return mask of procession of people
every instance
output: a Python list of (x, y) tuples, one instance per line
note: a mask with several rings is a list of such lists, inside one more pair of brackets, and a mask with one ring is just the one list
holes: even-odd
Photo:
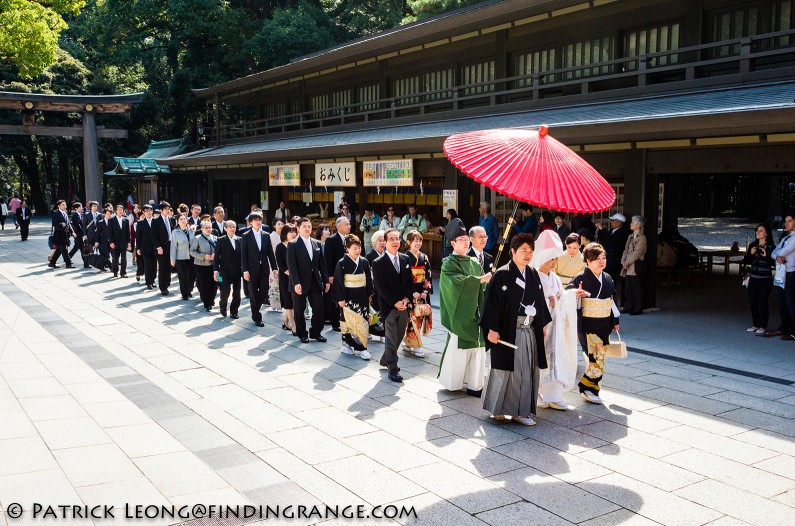
[[(238, 319), (243, 293), (248, 300), (253, 325), (263, 327), (263, 307), (283, 314), (281, 328), (292, 333), (301, 343), (328, 341), (322, 333), (327, 322), (340, 336), (341, 353), (369, 361), (371, 342), (385, 343), (380, 362), (391, 381), (402, 382), (398, 351), (416, 358), (425, 358), (423, 339), (433, 328), (432, 296), (439, 295), (440, 323), (449, 332), (437, 375), (442, 388), (479, 397), (494, 419), (532, 425), (538, 408), (568, 410), (563, 394), (576, 386), (587, 402), (602, 403), (599, 395), (610, 331), (617, 330), (620, 313), (614, 300), (616, 288), (613, 276), (604, 269), (617, 259), (628, 282), (632, 314), (641, 310), (636, 281), (645, 252), (642, 218), (634, 216), (625, 254), (608, 256), (604, 247), (596, 242), (581, 247), (581, 236), (570, 232), (557, 215), (554, 222), (542, 218), (540, 235), (533, 230), (538, 224), (526, 207), (508, 246), (508, 262), (498, 267), (494, 256), (496, 224), (487, 204), (481, 204), (479, 224), (467, 230), (454, 210), (444, 228), (447, 256), (442, 261), (437, 292), (434, 288), (430, 258), (422, 250), (425, 222), (413, 206), (401, 220), (391, 210), (381, 219), (368, 208), (358, 225), (361, 236), (353, 234), (349, 206), (340, 207), (333, 235), (325, 224), (313, 236), (313, 223), (306, 217), (291, 216), (282, 202), (271, 230), (264, 223), (263, 211), (253, 206), (241, 231), (219, 205), (210, 217), (199, 205), (173, 207), (167, 202), (129, 207), (74, 203), (70, 217), (65, 200), (58, 202), (52, 216), (50, 268), (56, 268), (61, 256), (67, 268), (75, 268), (71, 259), (79, 251), (85, 265), (127, 279), (127, 251), (132, 252), (137, 269), (134, 277), (147, 288), (168, 296), (174, 271), (182, 300), (191, 300), (195, 288), (205, 312), (218, 308), (221, 316)], [(587, 359), (583, 376), (577, 381), (577, 343)], [(24, 201), (16, 210), (20, 225), (29, 219)], [(609, 241), (609, 232), (592, 235)], [(624, 219), (619, 213), (610, 220)]]

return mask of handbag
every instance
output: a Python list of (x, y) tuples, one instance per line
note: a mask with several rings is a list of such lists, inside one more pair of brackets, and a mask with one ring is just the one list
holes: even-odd
[(620, 335), (617, 330), (616, 332), (618, 339), (618, 341), (610, 340), (608, 345), (605, 348), (605, 356), (613, 358), (627, 358), (627, 348), (625, 343), (620, 339)]
[(88, 261), (90, 266), (99, 270), (103, 270), (105, 262), (103, 256), (100, 254), (99, 250), (95, 247), (92, 254), (88, 257)]
[(748, 288), (750, 276), (745, 276), (742, 280), (741, 285), (742, 283), (742, 287), (747, 288)]
[(635, 274), (639, 276), (645, 273), (645, 261), (639, 259), (634, 262), (634, 268)]

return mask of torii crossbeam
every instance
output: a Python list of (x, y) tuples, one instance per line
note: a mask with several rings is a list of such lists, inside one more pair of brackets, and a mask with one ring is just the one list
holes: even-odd
[[(141, 102), (144, 93), (121, 95), (66, 95), (36, 94), (9, 92), (0, 92), (0, 110), (16, 110), (21, 112), (22, 120), (21, 125), (0, 125), (0, 134), (11, 135), (68, 136), (83, 136), (84, 169), (86, 200), (101, 201), (102, 193), (98, 154), (97, 138), (127, 138), (128, 134), (127, 130), (109, 129), (96, 125), (96, 113), (124, 113), (130, 111), (133, 105)], [(82, 113), (82, 125), (71, 127), (42, 126), (34, 124), (36, 111), (47, 111), (77, 113)]]

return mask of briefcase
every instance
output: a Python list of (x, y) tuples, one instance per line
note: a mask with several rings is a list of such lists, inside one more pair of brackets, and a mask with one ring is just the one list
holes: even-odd
[(606, 352), (604, 356), (614, 358), (627, 358), (627, 348), (625, 343), (620, 339), (620, 335), (616, 330), (616, 334), (618, 338), (617, 341), (610, 340), (605, 350)]
[(95, 268), (99, 270), (103, 270), (104, 260), (102, 256), (95, 247), (94, 252), (89, 255), (88, 260), (90, 266)]

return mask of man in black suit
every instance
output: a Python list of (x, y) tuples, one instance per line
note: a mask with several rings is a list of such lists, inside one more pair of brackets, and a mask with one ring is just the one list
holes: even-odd
[(110, 229), (110, 221), (112, 217), (112, 209), (106, 208), (99, 219), (97, 226), (95, 245), (97, 247), (102, 258), (102, 272), (104, 272), (111, 267)]
[(242, 258), (241, 239), (235, 235), (236, 226), (235, 222), (230, 220), (225, 223), (226, 235), (217, 238), (213, 263), (215, 281), (219, 283), (220, 289), (220, 312), (223, 317), (227, 317), (227, 304), (230, 292), (232, 292), (232, 300), (229, 312), (232, 319), (239, 319), (238, 311), (241, 300), (240, 295), (242, 268)]
[(58, 200), (57, 207), (52, 213), (52, 237), (55, 248), (55, 253), (51, 261), (48, 266), (52, 268), (59, 268), (56, 264), (59, 257), (62, 255), (67, 268), (75, 268), (72, 263), (67, 250), (68, 239), (73, 235), (69, 218), (66, 211), (67, 207), (65, 200)]
[[(312, 227), (310, 219), (302, 217), (296, 223), (300, 235), (287, 245), (287, 262), (289, 274), (289, 283), (292, 293), (296, 333), (302, 343), (308, 343), (310, 337), (322, 343), (328, 340), (321, 335), (324, 319), (323, 294), (328, 292), (330, 287), (329, 277), (321, 250), (319, 241), (311, 238)], [(304, 315), (307, 299), (312, 309), (312, 316), (310, 329), (308, 334)]]
[(84, 248), (84, 244), (86, 240), (85, 229), (83, 218), (83, 210), (82, 203), (76, 202), (73, 205), (73, 210), (70, 219), (72, 230), (75, 235), (74, 241), (75, 241), (74, 247), (69, 252), (69, 257), (74, 259), (74, 256), (79, 250), (85, 267), (88, 267), (88, 259)]
[(115, 217), (111, 218), (110, 222), (109, 237), (110, 241), (109, 245), (112, 252), (112, 269), (114, 277), (119, 276), (119, 259), (121, 259), (121, 270), (120, 274), (122, 278), (126, 278), (127, 256), (127, 251), (130, 247), (130, 228), (128, 219), (124, 214), (124, 206), (120, 204), (116, 205)]
[(193, 204), (191, 207), (191, 214), (188, 218), (188, 225), (196, 227), (194, 231), (200, 231), (201, 206), (197, 204)]
[(609, 217), (610, 223), (610, 231), (599, 234), (599, 242), (605, 250), (606, 256), (606, 262), (605, 271), (613, 278), (616, 288), (615, 300), (617, 304), (623, 304), (623, 279), (620, 275), (622, 267), (621, 260), (631, 231), (626, 224), (626, 217), (620, 213), (616, 213)]
[[(101, 218), (98, 212), (98, 203), (95, 201), (88, 201), (86, 205), (86, 210), (83, 215), (85, 239), (85, 250), (90, 254), (92, 253), (95, 246), (97, 235), (97, 227), (98, 223)], [(87, 259), (84, 263), (84, 268), (88, 268), (89, 266)]]
[[(324, 246), (323, 252), (327, 271), (329, 275), (329, 282), (333, 287), (333, 275), (335, 271), (337, 263), (345, 256), (345, 239), (350, 234), (351, 224), (347, 217), (341, 216), (335, 221), (336, 233), (328, 237)], [(330, 321), (332, 328), (335, 332), (340, 332), (340, 309), (336, 301), (330, 295), (326, 295), (324, 303), (324, 308), (325, 318)]]
[(480, 226), (475, 226), (469, 229), (468, 235), (470, 236), (471, 245), (467, 255), (473, 257), (478, 260), (481, 268), (481, 275), (484, 275), (494, 270), (494, 259), (492, 255), (485, 251), (485, 247), (488, 240), (486, 229)]
[(136, 224), (136, 240), (138, 259), (143, 265), (144, 269), (145, 283), (148, 290), (154, 289), (154, 284), (157, 266), (156, 254), (152, 234), (153, 210), (151, 205), (147, 204), (143, 206), (144, 218), (140, 220)]
[[(369, 264), (372, 272), (373, 262), (385, 252), (386, 243), (385, 243), (383, 231), (377, 230), (372, 236), (372, 241), (373, 247), (365, 256), (365, 257)], [(379, 307), (377, 290), (374, 290), (373, 296), (371, 304), (376, 311), (378, 311)]]
[(224, 222), (225, 224), (225, 211), (223, 207), (218, 206), (213, 209), (212, 232), (216, 237), (220, 237), (225, 235)]
[(151, 229), (158, 267), (158, 285), (162, 295), (168, 295), (171, 281), (170, 249), (171, 243), (171, 233), (174, 227), (171, 221), (171, 208), (169, 203), (163, 201), (159, 203), (160, 216), (152, 220)]
[(391, 228), (385, 231), (386, 247), (386, 252), (374, 261), (372, 269), (374, 285), (379, 297), (380, 316), (384, 323), (386, 340), (384, 353), (379, 364), (388, 368), (388, 377), (394, 382), (402, 382), (403, 378), (399, 373), (397, 348), (404, 336), (408, 322), (408, 312), (407, 307), (413, 292), (413, 277), (408, 256), (399, 252), (401, 241), (400, 233), (397, 229)]
[(20, 206), (16, 211), (17, 224), (20, 229), (21, 239), (22, 241), (26, 241), (28, 237), (29, 232), (29, 228), (31, 216), (31, 212), (27, 205), (26, 201), (22, 200)]
[(252, 226), (251, 230), (245, 233), (241, 239), (241, 261), (244, 280), (248, 282), (250, 303), (252, 319), (259, 328), (264, 326), (260, 309), (267, 297), (268, 291), (268, 278), (271, 272), (276, 272), (277, 266), (273, 249), (269, 235), (262, 228), (262, 214), (253, 211), (249, 216), (249, 220)]

